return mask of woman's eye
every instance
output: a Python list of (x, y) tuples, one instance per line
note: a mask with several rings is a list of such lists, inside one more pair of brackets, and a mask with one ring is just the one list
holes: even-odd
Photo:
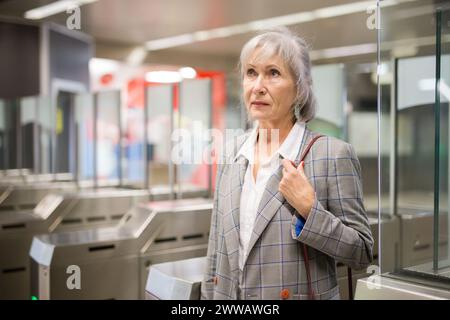
[(270, 72), (271, 76), (272, 76), (276, 77), (281, 75), (279, 71), (276, 69), (271, 69)]
[(256, 71), (253, 69), (251, 68), (247, 70), (247, 76), (254, 76), (256, 75)]

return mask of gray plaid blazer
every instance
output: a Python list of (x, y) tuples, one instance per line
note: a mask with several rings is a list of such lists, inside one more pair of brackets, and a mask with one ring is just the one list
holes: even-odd
[[(279, 184), (282, 177), (282, 166), (270, 177), (259, 205), (243, 271), (239, 267), (239, 219), (241, 191), (248, 161), (243, 157), (234, 158), (247, 137), (248, 133), (226, 145), (223, 162), (218, 165), (214, 202), (207, 255), (207, 268), (201, 286), (201, 299), (308, 299), (308, 287), (301, 243), (305, 243), (308, 248), (312, 285), (316, 299), (339, 299), (336, 263), (341, 262), (355, 269), (360, 269), (369, 265), (372, 260), (373, 240), (363, 202), (360, 164), (351, 145), (335, 138), (326, 136), (318, 139), (305, 158), (305, 172), (316, 193), (316, 200), (300, 235), (296, 236), (295, 227), (297, 220), (293, 209), (278, 190)], [(297, 164), (304, 149), (316, 134), (306, 128), (297, 158)]]

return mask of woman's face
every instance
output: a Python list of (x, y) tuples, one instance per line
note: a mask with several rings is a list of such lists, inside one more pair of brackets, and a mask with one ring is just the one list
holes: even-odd
[(288, 120), (290, 121), (293, 117), (292, 108), (296, 95), (296, 86), (293, 78), (286, 64), (280, 56), (274, 55), (266, 59), (258, 59), (258, 55), (259, 49), (257, 48), (250, 57), (244, 66), (243, 83), (244, 101), (249, 115), (253, 120), (257, 120), (261, 123), (270, 123), (275, 124), (282, 123)]

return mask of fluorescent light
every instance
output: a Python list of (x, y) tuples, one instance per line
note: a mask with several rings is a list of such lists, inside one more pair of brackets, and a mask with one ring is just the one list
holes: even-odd
[(175, 71), (150, 71), (152, 72), (148, 72), (145, 74), (145, 78), (147, 82), (166, 83), (174, 83), (179, 82), (183, 79), (182, 78), (179, 72)]
[(60, 0), (51, 3), (25, 12), (24, 17), (27, 19), (37, 20), (63, 12), (64, 12), (68, 9), (97, 1), (98, 0)]
[[(213, 39), (226, 37), (279, 26), (288, 26), (312, 21), (322, 19), (363, 12), (367, 12), (368, 8), (376, 8), (376, 2), (372, 0), (370, 1), (364, 1), (322, 8), (310, 11), (292, 14), (270, 18), (251, 21), (247, 23), (239, 24), (213, 29), (198, 31), (191, 33), (149, 41), (145, 44), (148, 51), (165, 49)], [(406, 2), (418, 1), (416, 0), (386, 0), (379, 3), (381, 7), (387, 7), (397, 5)]]
[(137, 66), (141, 65), (144, 61), (147, 55), (147, 52), (145, 48), (143, 47), (135, 47), (130, 53), (125, 60), (126, 60), (127, 64), (131, 65), (132, 66)]
[(180, 68), (178, 71), (182, 78), (190, 79), (194, 79), (195, 78), (197, 74), (195, 70), (196, 69), (194, 69), (190, 67), (182, 67), (184, 68)]
[(89, 69), (92, 74), (97, 74), (112, 73), (118, 70), (120, 66), (119, 62), (118, 62), (114, 60), (99, 58), (91, 58), (89, 62)]
[(193, 42), (194, 38), (193, 34), (183, 34), (181, 35), (172, 37), (164, 38), (158, 40), (150, 41), (145, 44), (146, 49), (150, 51), (158, 50), (163, 49), (170, 47), (174, 47), (187, 44)]
[(320, 50), (315, 50), (310, 52), (310, 56), (312, 60), (328, 59), (333, 58), (350, 56), (368, 54), (373, 53), (377, 51), (377, 43), (368, 43), (364, 44), (348, 46), (324, 49)]

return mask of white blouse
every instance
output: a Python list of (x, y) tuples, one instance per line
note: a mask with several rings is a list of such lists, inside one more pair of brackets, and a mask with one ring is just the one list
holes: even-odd
[(253, 171), (255, 146), (258, 134), (258, 126), (253, 130), (249, 137), (240, 149), (236, 156), (236, 160), (239, 156), (244, 156), (249, 162), (245, 175), (243, 187), (241, 192), (241, 196), (240, 205), (240, 240), (239, 265), (241, 270), (243, 270), (244, 262), (247, 255), (248, 246), (253, 229), (258, 207), (266, 185), (269, 179), (278, 169), (281, 164), (280, 154), (284, 158), (295, 161), (297, 155), (302, 141), (305, 129), (305, 123), (297, 121), (282, 144), (269, 160), (260, 163), (256, 179), (253, 178)]

